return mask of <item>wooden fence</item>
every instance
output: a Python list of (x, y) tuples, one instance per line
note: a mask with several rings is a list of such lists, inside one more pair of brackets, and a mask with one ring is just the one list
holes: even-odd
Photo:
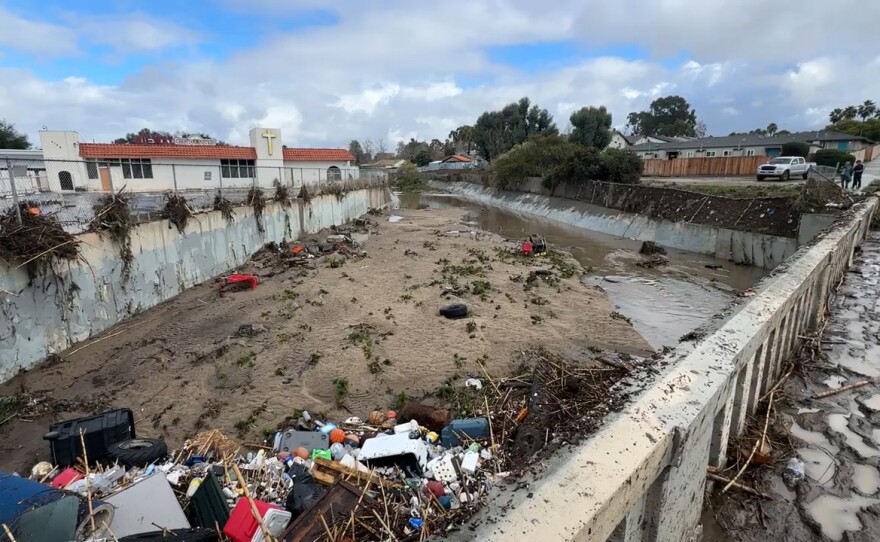
[(666, 159), (644, 159), (644, 166), (643, 176), (652, 177), (717, 176), (754, 176), (758, 167), (770, 159), (765, 156), (741, 156), (737, 157), (713, 157)]

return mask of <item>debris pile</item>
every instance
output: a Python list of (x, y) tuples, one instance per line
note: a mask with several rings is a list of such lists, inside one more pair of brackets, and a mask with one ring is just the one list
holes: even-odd
[[(54, 216), (41, 214), (39, 204), (32, 202), (19, 203), (18, 209), (11, 207), (0, 216), (0, 260), (26, 268), (30, 279), (35, 278), (53, 259), (74, 260), (79, 257), (79, 242), (74, 236), (64, 230), (61, 224)], [(19, 214), (22, 220), (19, 224)]]
[(131, 232), (137, 224), (136, 217), (131, 213), (130, 204), (130, 194), (125, 191), (125, 186), (116, 193), (108, 194), (100, 198), (94, 208), (94, 217), (89, 225), (89, 230), (100, 233), (108, 232), (112, 240), (119, 245), (121, 259), (123, 263), (122, 276), (126, 281), (130, 273), (130, 267), (133, 260), (133, 254), (131, 248)]
[(169, 192), (165, 194), (166, 198), (166, 203), (161, 213), (163, 217), (168, 219), (171, 223), (175, 225), (179, 232), (183, 233), (189, 220), (194, 214), (192, 210), (189, 206), (185, 197), (175, 193)]
[[(595, 430), (608, 412), (620, 407), (626, 395), (622, 381), (634, 368), (610, 362), (572, 362), (543, 350), (528, 351), (511, 379), (470, 378), (461, 389), (449, 386), (446, 409), (407, 399), (394, 410), (370, 412), (365, 419), (350, 417), (337, 423), (317, 419), (306, 411), (281, 423), (269, 446), (244, 446), (217, 430), (203, 431), (186, 441), (180, 450), (169, 453), (163, 441), (136, 435), (132, 411), (123, 409), (52, 425), (45, 438), (50, 442), (53, 463), (39, 463), (31, 470), (31, 490), (75, 497), (76, 509), (85, 513), (69, 513), (58, 526), (65, 540), (122, 539), (127, 536), (174, 536), (181, 540), (283, 541), (316, 540), (412, 540), (454, 532), (492, 498), (492, 487), (519, 475), (541, 458), (567, 444), (574, 445)], [(44, 498), (0, 518), (18, 539), (28, 539), (36, 524), (27, 518), (47, 505)], [(0, 477), (0, 494), (10, 490), (14, 476)]]

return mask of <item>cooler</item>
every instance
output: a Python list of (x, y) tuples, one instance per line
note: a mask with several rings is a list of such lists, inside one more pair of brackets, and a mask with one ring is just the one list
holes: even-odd
[[(233, 509), (228, 520), (223, 528), (223, 534), (228, 537), (234, 542), (264, 542), (265, 538), (259, 524), (253, 516), (248, 499), (242, 497)], [(274, 537), (279, 537), (292, 517), (291, 513), (279, 507), (254, 499), (254, 503), (267, 528)]]

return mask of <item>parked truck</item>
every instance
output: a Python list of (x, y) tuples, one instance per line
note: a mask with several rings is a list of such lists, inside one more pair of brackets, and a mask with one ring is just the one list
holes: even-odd
[(793, 156), (783, 156), (771, 159), (769, 162), (758, 167), (756, 176), (758, 181), (762, 181), (769, 178), (778, 178), (784, 181), (796, 176), (802, 176), (803, 179), (807, 179), (810, 171), (815, 164), (810, 162), (806, 162), (805, 158)]

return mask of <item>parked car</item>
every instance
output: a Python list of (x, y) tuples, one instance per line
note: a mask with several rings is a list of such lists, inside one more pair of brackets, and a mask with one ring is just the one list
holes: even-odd
[(774, 177), (786, 181), (792, 177), (800, 175), (803, 179), (807, 179), (810, 171), (815, 164), (810, 162), (806, 162), (804, 158), (792, 156), (783, 156), (771, 159), (769, 162), (758, 167), (756, 176), (758, 181), (762, 181), (768, 178)]

